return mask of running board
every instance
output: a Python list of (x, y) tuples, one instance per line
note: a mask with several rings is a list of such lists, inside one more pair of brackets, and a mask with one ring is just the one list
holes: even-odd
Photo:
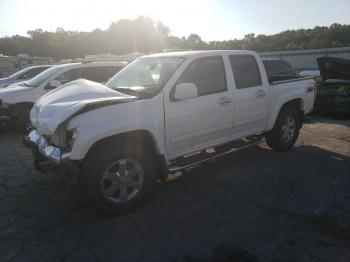
[[(222, 152), (208, 154), (209, 156), (205, 158), (186, 164), (181, 165), (181, 164), (177, 163), (182, 161), (181, 160), (175, 161), (175, 163), (168, 165), (168, 169), (170, 173), (174, 173), (187, 169), (193, 168), (200, 165), (204, 163), (215, 159), (222, 156), (253, 146), (261, 143), (265, 141), (263, 137), (261, 136), (255, 136), (257, 137), (253, 137), (253, 139), (249, 141), (244, 144), (237, 147), (232, 147), (229, 149)], [(237, 142), (240, 143), (240, 141), (236, 141), (233, 143)]]

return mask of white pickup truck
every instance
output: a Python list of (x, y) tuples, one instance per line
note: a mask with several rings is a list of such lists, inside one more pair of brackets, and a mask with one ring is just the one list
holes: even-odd
[(110, 214), (118, 214), (131, 211), (141, 203), (151, 191), (155, 180), (165, 179), (169, 173), (187, 170), (212, 159), (264, 141), (275, 151), (284, 151), (290, 149), (296, 141), (305, 115), (312, 110), (315, 97), (314, 82), (312, 78), (305, 78), (269, 83), (261, 58), (255, 52), (245, 51), (192, 51), (157, 54), (141, 57), (130, 64), (118, 73), (104, 85), (84, 80), (69, 82), (70, 88), (59, 88), (38, 100), (31, 112), (31, 122), (35, 129), (25, 138), (25, 144), (32, 149), (37, 169), (43, 172), (54, 170), (58, 171), (67, 178), (80, 183), (87, 198), (97, 209)]

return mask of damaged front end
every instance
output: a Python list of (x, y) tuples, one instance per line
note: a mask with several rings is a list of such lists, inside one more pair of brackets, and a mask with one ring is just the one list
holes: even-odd
[(86, 113), (100, 108), (133, 101), (139, 99), (136, 97), (120, 93), (100, 84), (85, 80), (76, 80), (65, 86), (65, 88), (60, 87), (54, 90), (50, 93), (41, 97), (32, 108), (30, 114), (30, 120), (34, 130), (25, 137), (24, 144), (32, 150), (34, 157), (35, 166), (37, 170), (44, 173), (53, 172), (58, 172), (64, 175), (64, 177), (77, 182), (80, 171), (80, 164), (82, 160), (74, 160), (70, 159), (72, 150), (78, 135), (79, 130), (77, 126), (69, 126), (71, 120), (78, 115)]
[(78, 162), (70, 160), (70, 148), (65, 148), (57, 147), (50, 143), (50, 137), (49, 139), (37, 133), (38, 132), (34, 130), (24, 137), (24, 145), (29, 148), (30, 148), (34, 157), (34, 162), (36, 170), (42, 173), (46, 173), (53, 172), (58, 173), (69, 180), (73, 182), (77, 182), (78, 180), (80, 170)]

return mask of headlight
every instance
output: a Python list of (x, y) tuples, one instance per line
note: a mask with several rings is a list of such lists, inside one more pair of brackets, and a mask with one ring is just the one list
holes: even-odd
[(66, 125), (61, 125), (55, 132), (55, 133), (50, 136), (45, 136), (45, 137), (50, 145), (53, 145), (57, 147), (66, 148), (71, 148), (73, 145), (78, 135), (76, 128), (69, 130), (66, 129)]
[(62, 139), (60, 138), (60, 134), (57, 132), (56, 132), (50, 136), (44, 136), (49, 144), (56, 146), (62, 146)]

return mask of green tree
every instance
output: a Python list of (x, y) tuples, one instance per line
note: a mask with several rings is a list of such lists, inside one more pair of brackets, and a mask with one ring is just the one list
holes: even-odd
[(296, 49), (343, 47), (350, 46), (350, 25), (333, 24), (329, 27), (319, 26), (309, 29), (287, 30), (274, 35), (250, 34), (245, 35), (243, 39), (234, 39), (222, 41), (213, 41), (207, 42), (203, 41), (199, 35), (194, 33), (186, 37), (178, 37), (171, 34), (171, 29), (160, 22), (145, 16), (140, 16), (135, 19), (122, 19), (110, 24), (109, 28), (105, 30), (97, 29), (89, 32), (66, 31), (62, 28), (58, 28), (54, 33), (40, 29), (28, 31), (28, 36), (21, 36), (17, 35), (10, 37), (6, 37), (0, 38), (0, 53), (11, 55), (16, 55), (20, 53), (27, 53), (32, 56), (47, 56), (57, 58), (72, 58), (83, 57), (88, 54), (108, 53), (117, 54), (123, 54), (137, 51), (138, 52), (149, 53), (158, 52), (164, 49), (187, 49), (198, 50), (209, 49), (213, 50), (222, 49), (247, 49), (260, 52), (269, 51), (298, 50)]

